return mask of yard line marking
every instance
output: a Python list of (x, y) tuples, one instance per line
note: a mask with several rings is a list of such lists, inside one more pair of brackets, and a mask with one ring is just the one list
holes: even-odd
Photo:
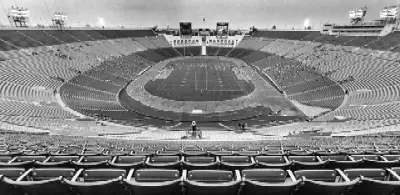
[[(205, 66), (206, 74), (206, 82), (205, 80), (206, 84), (206, 90), (207, 90), (208, 76), (207, 65)], [(202, 61), (202, 63), (203, 63), (203, 62)]]
[(196, 74), (197, 74), (195, 70), (195, 89), (197, 92), (197, 81)]

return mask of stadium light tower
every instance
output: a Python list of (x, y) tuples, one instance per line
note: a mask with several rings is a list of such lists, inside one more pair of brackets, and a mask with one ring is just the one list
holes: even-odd
[(304, 20), (304, 29), (307, 29), (310, 25), (310, 20), (308, 18)]

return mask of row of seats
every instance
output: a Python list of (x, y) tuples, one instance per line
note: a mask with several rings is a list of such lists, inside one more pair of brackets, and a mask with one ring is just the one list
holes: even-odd
[(147, 194), (192, 194), (197, 195), (208, 194), (217, 195), (250, 194), (255, 195), (268, 193), (277, 194), (329, 194), (333, 195), (346, 194), (378, 194), (387, 195), (397, 193), (400, 187), (400, 168), (386, 169), (348, 169), (343, 171), (339, 170), (301, 170), (293, 172), (289, 170), (275, 169), (257, 169), (226, 171), (228, 170), (192, 170), (154, 169), (132, 169), (128, 170), (120, 169), (81, 169), (77, 170), (66, 168), (59, 169), (41, 168), (34, 168), (26, 170), (17, 168), (0, 169), (0, 192), (7, 194), (55, 194)]
[(151, 155), (151, 153), (138, 151), (132, 156), (125, 156), (127, 152), (121, 151), (115, 151), (103, 156), (92, 156), (88, 154), (82, 156), (63, 154), (57, 154), (49, 156), (43, 156), (39, 155), (31, 156), (0, 156), (0, 167), (22, 167), (26, 168), (35, 167), (51, 167), (96, 168), (162, 168), (185, 169), (191, 170), (194, 169), (213, 169), (240, 170), (252, 168), (278, 168), (287, 170), (318, 169), (338, 169), (361, 168), (381, 168), (396, 167), (400, 166), (400, 155), (363, 155), (341, 156), (250, 156), (255, 153), (247, 152), (242, 152), (242, 156), (225, 156), (225, 154), (216, 154), (208, 156), (201, 156), (202, 152), (186, 152), (184, 156), (176, 156), (172, 152), (158, 156), (143, 156), (146, 155)]

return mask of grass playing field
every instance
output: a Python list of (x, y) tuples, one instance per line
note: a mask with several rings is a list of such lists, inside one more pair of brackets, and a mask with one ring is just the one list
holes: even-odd
[(231, 62), (226, 61), (204, 60), (183, 60), (181, 61), (174, 61), (169, 64), (153, 79), (144, 86), (146, 91), (153, 95), (172, 100), (181, 101), (221, 101), (233, 99), (251, 93), (255, 87), (248, 75), (241, 71), (240, 67)]

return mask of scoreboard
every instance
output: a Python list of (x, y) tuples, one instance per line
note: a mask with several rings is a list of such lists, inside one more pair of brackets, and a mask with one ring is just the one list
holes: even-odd
[(229, 23), (227, 22), (218, 22), (217, 25), (216, 30), (216, 34), (217, 38), (227, 38), (229, 34)]
[(191, 37), (192, 35), (192, 26), (191, 22), (180, 22), (180, 36), (185, 37)]

